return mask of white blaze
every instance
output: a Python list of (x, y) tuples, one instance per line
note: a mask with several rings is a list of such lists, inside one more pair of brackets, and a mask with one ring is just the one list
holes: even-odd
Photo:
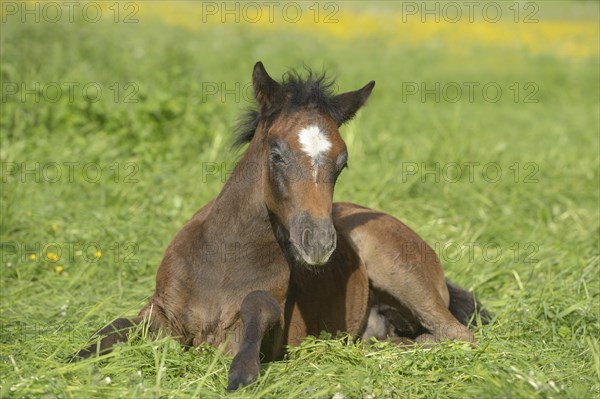
[(318, 166), (318, 161), (319, 157), (328, 151), (331, 147), (331, 143), (327, 138), (323, 131), (316, 125), (311, 125), (299, 131), (299, 141), (302, 147), (302, 150), (312, 159), (313, 169), (313, 177), (315, 184), (317, 182)]

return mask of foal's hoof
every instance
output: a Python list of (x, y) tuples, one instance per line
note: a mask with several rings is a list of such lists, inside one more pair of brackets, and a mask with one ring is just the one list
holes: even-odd
[(259, 374), (260, 368), (260, 364), (259, 359), (252, 356), (246, 356), (242, 353), (238, 353), (234, 358), (230, 368), (227, 391), (233, 391), (239, 388), (250, 384), (256, 380)]
[(230, 372), (229, 378), (228, 382), (227, 391), (234, 391), (242, 387), (246, 386), (250, 384), (256, 380), (259, 374), (250, 374), (243, 372)]

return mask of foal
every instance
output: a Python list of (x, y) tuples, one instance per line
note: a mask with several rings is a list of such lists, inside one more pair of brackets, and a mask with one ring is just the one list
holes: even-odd
[[(289, 72), (280, 83), (272, 79), (259, 61), (253, 70), (253, 85), (258, 109), (249, 113), (236, 144), (250, 143), (218, 197), (198, 211), (176, 235), (168, 247), (157, 273), (155, 293), (135, 319), (118, 319), (98, 332), (100, 341), (79, 352), (78, 358), (108, 352), (115, 343), (127, 340), (127, 331), (144, 321), (152, 332), (168, 332), (186, 346), (196, 346), (203, 342), (219, 347), (234, 355), (227, 390), (234, 390), (255, 380), (259, 374), (261, 352), (267, 360), (282, 357), (285, 346), (299, 343), (305, 336), (322, 331), (346, 331), (356, 337), (398, 338), (403, 337), (424, 341), (451, 339), (473, 340), (473, 335), (465, 326), (473, 316), (477, 304), (470, 293), (446, 283), (440, 263), (434, 252), (413, 231), (391, 216), (352, 204), (332, 202), (335, 181), (347, 164), (348, 153), (338, 129), (364, 105), (375, 85), (373, 81), (356, 91), (333, 95), (330, 83), (311, 74), (305, 79)], [(420, 250), (406, 251), (407, 245)]]

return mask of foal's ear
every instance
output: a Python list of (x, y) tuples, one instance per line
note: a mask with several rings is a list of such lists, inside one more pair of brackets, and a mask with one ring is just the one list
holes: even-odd
[(253, 81), (254, 94), (262, 113), (268, 113), (274, 109), (284, 99), (283, 94), (283, 89), (281, 85), (270, 77), (265, 69), (263, 64), (260, 61), (255, 64), (252, 77)]
[(354, 91), (343, 93), (336, 96), (332, 99), (335, 110), (335, 114), (333, 116), (337, 123), (338, 127), (354, 117), (359, 108), (363, 106), (369, 97), (375, 85), (375, 81), (371, 81), (361, 89)]

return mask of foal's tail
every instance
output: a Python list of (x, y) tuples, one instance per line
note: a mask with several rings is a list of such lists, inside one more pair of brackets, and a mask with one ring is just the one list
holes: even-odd
[(477, 301), (472, 293), (458, 286), (453, 284), (446, 280), (447, 285), (450, 297), (449, 309), (453, 316), (462, 324), (466, 326), (481, 324), (488, 324), (491, 320), (491, 316), (487, 310), (483, 309), (481, 303)]
[(144, 331), (148, 332), (152, 337), (156, 337), (163, 329), (166, 324), (163, 311), (160, 307), (155, 307), (151, 302), (140, 311), (137, 317), (131, 319), (125, 318), (118, 318), (94, 334), (90, 340), (91, 344), (86, 348), (81, 350), (70, 358), (69, 361), (75, 361), (87, 358), (93, 355), (102, 355), (110, 353), (115, 344), (127, 342), (129, 333), (136, 329), (141, 323), (144, 327)]
[(115, 320), (94, 334), (90, 340), (95, 342), (86, 348), (81, 350), (74, 355), (68, 360), (73, 361), (84, 359), (96, 354), (101, 355), (107, 354), (111, 352), (114, 345), (120, 342), (127, 342), (128, 338), (128, 333), (144, 320), (139, 316), (133, 319), (121, 318)]

